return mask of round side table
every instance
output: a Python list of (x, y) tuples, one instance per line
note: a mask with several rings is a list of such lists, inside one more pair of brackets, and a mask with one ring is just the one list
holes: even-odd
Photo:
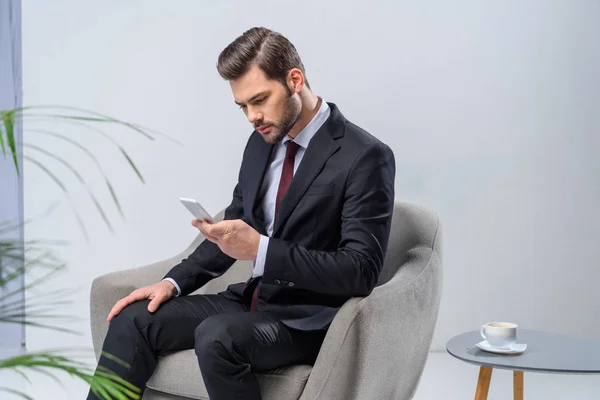
[(487, 400), (493, 368), (513, 370), (514, 400), (523, 400), (524, 380), (524, 371), (547, 373), (574, 374), (600, 374), (600, 342), (561, 335), (547, 332), (519, 329), (517, 343), (527, 343), (527, 348), (524, 353), (517, 355), (509, 355), (490, 353), (480, 349), (475, 345), (482, 341), (479, 331), (474, 331), (461, 334), (448, 341), (446, 348), (449, 354), (463, 361), (480, 366), (479, 376), (476, 389), (475, 400)]

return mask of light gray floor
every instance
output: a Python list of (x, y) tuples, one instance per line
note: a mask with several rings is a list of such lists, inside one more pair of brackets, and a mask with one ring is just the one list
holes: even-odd
[[(477, 366), (465, 363), (445, 353), (431, 353), (429, 358), (418, 390), (414, 400), (462, 400), (474, 398), (479, 369)], [(524, 400), (600, 400), (600, 375), (568, 375), (525, 373), (524, 377)], [(493, 370), (488, 400), (508, 400), (513, 398), (512, 387), (512, 372), (504, 370)]]
[[(417, 393), (414, 400), (466, 400), (474, 398), (476, 382), (478, 375), (478, 367), (467, 364), (452, 357), (445, 353), (431, 353)], [(586, 376), (574, 375), (541, 374), (525, 373), (525, 400), (600, 400), (600, 375), (592, 375)], [(76, 400), (85, 398), (86, 390), (85, 385), (65, 376), (60, 376), (64, 386), (63, 388), (51, 380), (43, 376), (36, 375), (32, 376), (33, 387), (23, 383), (17, 375), (0, 374), (0, 386), (10, 386), (21, 389), (29, 386), (29, 394), (36, 400)], [(512, 400), (512, 375), (511, 371), (495, 370), (493, 373), (488, 400)], [(18, 397), (0, 393), (0, 400), (16, 400)], [(372, 399), (376, 400), (389, 400), (387, 399)]]

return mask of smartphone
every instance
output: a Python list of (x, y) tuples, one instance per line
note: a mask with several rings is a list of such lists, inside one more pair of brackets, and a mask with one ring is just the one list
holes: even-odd
[(209, 213), (201, 206), (199, 202), (194, 199), (181, 197), (179, 199), (180, 201), (196, 219), (201, 221), (205, 220), (210, 223), (214, 223), (214, 221)]

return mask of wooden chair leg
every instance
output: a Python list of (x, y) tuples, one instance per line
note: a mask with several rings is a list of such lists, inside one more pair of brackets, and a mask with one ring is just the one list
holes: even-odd
[(524, 376), (523, 371), (513, 371), (513, 378), (514, 396), (514, 400), (523, 400), (524, 396)]
[(475, 400), (486, 400), (488, 396), (489, 389), (493, 368), (481, 366), (480, 371), (475, 396)]

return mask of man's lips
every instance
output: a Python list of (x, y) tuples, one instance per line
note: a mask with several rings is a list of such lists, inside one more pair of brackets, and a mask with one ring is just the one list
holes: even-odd
[(263, 125), (256, 128), (261, 134), (265, 134), (266, 133), (270, 130), (271, 126), (272, 125)]

